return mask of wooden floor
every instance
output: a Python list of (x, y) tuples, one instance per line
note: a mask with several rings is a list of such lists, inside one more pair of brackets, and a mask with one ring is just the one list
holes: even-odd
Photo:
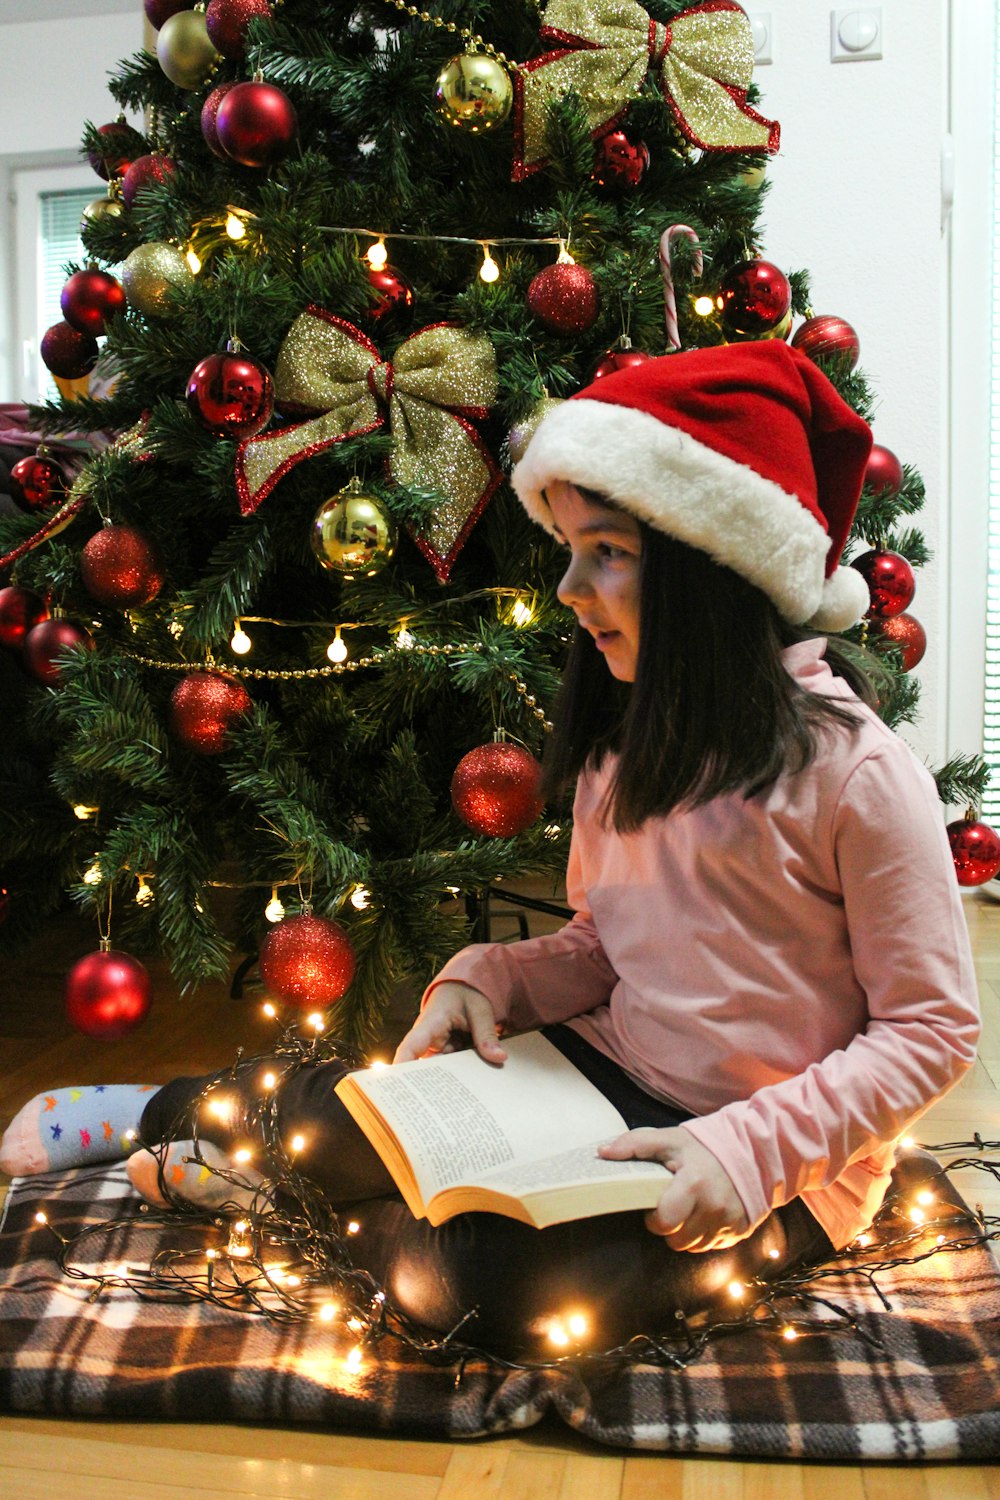
[[(989, 1466), (836, 1466), (624, 1455), (595, 1447), (553, 1421), (519, 1435), (459, 1445), (340, 1435), (315, 1429), (0, 1417), (0, 1497), (9, 1500), (45, 1500), (66, 1494), (77, 1500), (205, 1500), (231, 1496), (249, 1500), (382, 1500), (387, 1493), (401, 1500), (673, 1500), (1000, 1500), (1000, 1468)], [(0, 973), (0, 1127), (37, 1091), (74, 1082), (164, 1081), (177, 1073), (203, 1071), (230, 1062), (238, 1046), (260, 1051), (273, 1032), (250, 1001), (234, 1001), (222, 985), (179, 1000), (166, 974), (154, 968), (155, 998), (152, 1014), (141, 1030), (121, 1042), (97, 1044), (68, 1031), (62, 1015), (62, 985), (69, 964), (97, 946), (92, 928), (69, 912), (54, 921), (31, 952)], [(985, 1023), (979, 1062), (967, 1079), (922, 1122), (917, 1134), (926, 1143), (967, 1140), (977, 1129), (985, 1139), (1000, 1139), (1000, 905), (978, 891), (965, 900), (980, 981)], [(1000, 1189), (983, 1174), (971, 1173), (961, 1185), (969, 1201), (1000, 1215)]]

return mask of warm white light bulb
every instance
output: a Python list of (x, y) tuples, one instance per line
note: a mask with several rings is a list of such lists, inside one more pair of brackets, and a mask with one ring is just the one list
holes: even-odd
[(237, 625), (230, 640), (230, 646), (234, 653), (241, 655), (247, 654), (252, 649), (252, 641), (248, 634), (244, 631), (240, 625)]
[(264, 915), (267, 921), (274, 923), (280, 922), (283, 918), (285, 914), (285, 909), (275, 889), (272, 893), (271, 897), (264, 910)]
[(83, 875), (83, 883), (91, 886), (95, 886), (101, 884), (102, 876), (100, 864), (95, 860)]
[(323, 1015), (317, 1012), (309, 1015), (308, 1022), (318, 1034), (323, 1032), (325, 1028), (325, 1019)]
[(575, 264), (574, 258), (569, 251), (567, 243), (561, 240), (559, 253), (557, 259), (557, 264)]
[(350, 897), (351, 904), (355, 909), (360, 911), (368, 908), (370, 903), (370, 893), (364, 886), (358, 885), (353, 891)]
[(711, 315), (715, 308), (715, 304), (712, 298), (706, 295), (701, 295), (694, 300), (693, 307), (695, 313), (699, 316), (705, 317)]
[(342, 663), (347, 659), (348, 653), (348, 648), (342, 637), (341, 632), (338, 630), (327, 649), (327, 655), (329, 660), (336, 664)]
[(347, 1235), (355, 1235), (360, 1232), (361, 1225), (358, 1221), (351, 1220), (347, 1225), (346, 1229)]
[(531, 604), (526, 600), (519, 597), (515, 601), (511, 611), (511, 617), (514, 624), (519, 628), (523, 628), (530, 624), (533, 618), (533, 610)]
[(396, 638), (396, 646), (400, 649), (411, 649), (415, 643), (415, 639), (405, 625), (400, 628)]
[(498, 279), (500, 274), (499, 267), (493, 258), (488, 247), (484, 247), (482, 263), (479, 272), (480, 279), (489, 284), (495, 283)]
[(332, 1322), (336, 1317), (339, 1310), (338, 1305), (333, 1302), (329, 1302), (322, 1305), (319, 1310), (318, 1316), (321, 1321), (328, 1322)]
[(202, 268), (202, 261), (192, 246), (187, 250), (185, 258), (189, 268), (193, 275), (197, 276), (200, 272)]
[(235, 241), (242, 240), (246, 234), (246, 225), (242, 218), (234, 211), (230, 211), (227, 217), (225, 225), (225, 231), (228, 237)]
[(79, 803), (74, 805), (73, 810), (75, 817), (81, 821), (87, 821), (93, 819), (98, 814), (98, 808), (84, 804)]
[(354, 1373), (360, 1370), (363, 1360), (362, 1350), (360, 1346), (355, 1346), (346, 1357), (345, 1362), (345, 1366), (349, 1372)]
[(377, 242), (370, 247), (367, 253), (367, 260), (372, 270), (378, 271), (384, 269), (388, 259), (388, 254), (385, 244), (384, 239), (380, 238)]
[(303, 1150), (305, 1146), (305, 1139), (300, 1133), (292, 1137), (290, 1144), (290, 1148), (292, 1152), (297, 1154)]
[(276, 1075), (272, 1072), (268, 1072), (263, 1075), (262, 1083), (263, 1087), (268, 1090), (272, 1089), (276, 1086), (277, 1080)]
[(583, 1337), (588, 1332), (588, 1321), (583, 1315), (578, 1313), (570, 1316), (568, 1320), (568, 1328), (573, 1337), (578, 1339)]
[(155, 902), (155, 894), (152, 888), (148, 883), (145, 876), (140, 875), (138, 878), (138, 886), (135, 897), (135, 903), (142, 907), (147, 907)]
[(268, 1001), (263, 1004), (262, 1008), (264, 1015), (270, 1019), (276, 1018), (277, 1013), (276, 1009), (272, 1003)]

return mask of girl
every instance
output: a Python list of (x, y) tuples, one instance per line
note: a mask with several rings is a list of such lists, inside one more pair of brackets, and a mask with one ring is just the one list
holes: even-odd
[[(578, 620), (545, 769), (550, 798), (576, 785), (567, 893), (576, 915), (560, 932), (518, 943), (474, 945), (453, 957), (425, 992), (421, 1014), (396, 1052), (398, 1062), (468, 1043), (498, 1068), (506, 1056), (497, 1034), (537, 1027), (617, 1105), (630, 1128), (603, 1155), (660, 1159), (672, 1174), (653, 1212), (605, 1215), (540, 1231), (488, 1214), (465, 1215), (435, 1229), (409, 1216), (383, 1166), (332, 1093), (340, 1065), (300, 1068), (281, 1092), (281, 1134), (308, 1133), (300, 1164), (340, 1207), (365, 1201), (357, 1258), (417, 1322), (445, 1331), (470, 1312), (462, 1337), (507, 1353), (529, 1352), (550, 1318), (581, 1302), (592, 1311), (594, 1342), (604, 1347), (701, 1307), (731, 1281), (826, 1257), (869, 1224), (888, 1186), (895, 1139), (973, 1063), (978, 1030), (976, 991), (963, 916), (933, 779), (874, 713), (870, 685), (818, 631), (847, 628), (869, 605), (861, 575), (839, 565), (872, 444), (870, 431), (806, 357), (776, 341), (671, 355), (599, 380), (544, 419), (512, 479), (523, 505), (567, 550), (559, 595)], [(191, 1106), (206, 1080), (180, 1080), (161, 1090), (144, 1109), (140, 1134), (147, 1145), (191, 1135)], [(130, 1158), (132, 1181), (155, 1200), (164, 1150)], [(239, 1129), (202, 1122), (200, 1135), (231, 1147)], [(257, 1064), (232, 1085), (250, 1095), (260, 1090)]]

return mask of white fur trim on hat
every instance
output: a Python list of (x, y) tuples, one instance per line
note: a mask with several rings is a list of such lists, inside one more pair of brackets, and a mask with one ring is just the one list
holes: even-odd
[[(543, 493), (547, 486), (559, 480), (596, 491), (637, 518), (705, 552), (763, 590), (789, 622), (829, 629), (846, 629), (846, 624), (825, 624), (828, 598), (833, 619), (853, 610), (849, 625), (859, 620), (870, 604), (867, 586), (857, 570), (840, 568), (826, 584), (825, 565), (830, 542), (825, 528), (798, 498), (747, 466), (740, 464), (644, 411), (630, 407), (582, 398), (565, 402), (545, 417), (512, 475), (512, 485), (529, 514), (549, 531), (553, 518)], [(861, 590), (857, 593), (841, 574), (853, 574)]]

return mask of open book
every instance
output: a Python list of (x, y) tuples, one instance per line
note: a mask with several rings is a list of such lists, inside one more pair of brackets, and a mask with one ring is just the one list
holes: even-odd
[(597, 1146), (629, 1128), (615, 1107), (539, 1032), (503, 1040), (509, 1058), (501, 1068), (487, 1063), (472, 1049), (349, 1074), (336, 1085), (336, 1092), (381, 1157), (412, 1213), (436, 1225), (462, 1212), (485, 1211), (505, 1215), (539, 1227), (596, 1214), (654, 1207), (667, 1182), (667, 1169), (657, 1162), (607, 1161), (597, 1156)]

